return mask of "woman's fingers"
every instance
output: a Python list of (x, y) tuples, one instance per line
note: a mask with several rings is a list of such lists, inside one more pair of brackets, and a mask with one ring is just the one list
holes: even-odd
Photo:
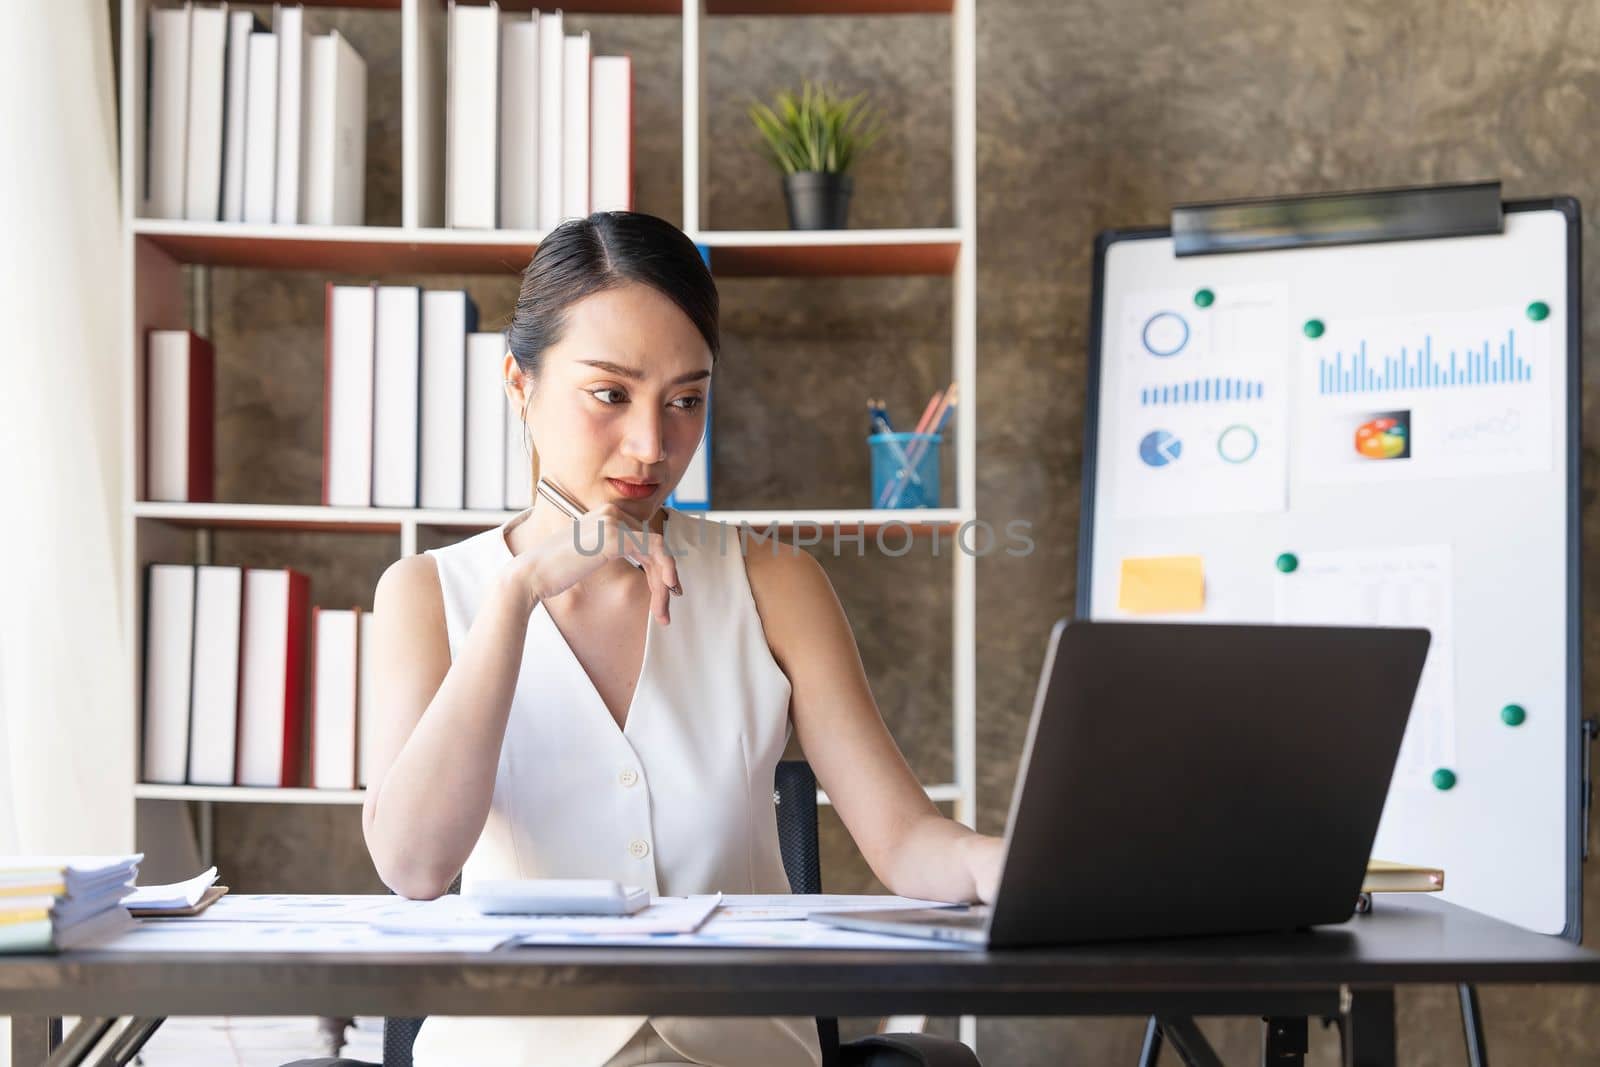
[(670, 625), (670, 600), (672, 595), (681, 595), (675, 560), (667, 550), (664, 537), (660, 534), (652, 532), (650, 536), (650, 556), (647, 568), (651, 589), (651, 603), (652, 611), (663, 625)]

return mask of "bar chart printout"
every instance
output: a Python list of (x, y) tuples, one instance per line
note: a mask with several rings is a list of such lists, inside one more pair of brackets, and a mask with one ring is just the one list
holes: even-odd
[(1142, 387), (1140, 391), (1140, 406), (1160, 406), (1225, 403), (1262, 400), (1265, 395), (1265, 384), (1258, 380), (1218, 377)]
[(1318, 356), (1318, 393), (1323, 396), (1387, 392), (1406, 389), (1444, 389), (1531, 382), (1535, 376), (1529, 339), (1513, 326), (1494, 337), (1466, 344), (1447, 343), (1427, 332), (1410, 344), (1371, 342), (1363, 338)]

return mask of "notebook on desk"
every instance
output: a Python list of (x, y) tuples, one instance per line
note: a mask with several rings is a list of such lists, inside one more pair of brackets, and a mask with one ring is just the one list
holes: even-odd
[(1031, 946), (1135, 938), (1277, 930), (1346, 921), (1360, 890), (1429, 642), (1427, 630), (1393, 628), (1061, 621), (1051, 630), (1008, 822), (1005, 859), (994, 906), (963, 911), (841, 912), (813, 915), (813, 919), (846, 928), (945, 940), (977, 947)]

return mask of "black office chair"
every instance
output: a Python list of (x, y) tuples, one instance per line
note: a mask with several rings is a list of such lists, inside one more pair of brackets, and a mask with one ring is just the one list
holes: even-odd
[[(982, 1067), (970, 1048), (955, 1040), (926, 1034), (875, 1034), (841, 1045), (836, 1018), (816, 1019), (823, 1067)], [(775, 773), (775, 795), (781, 856), (792, 891), (799, 894), (820, 894), (821, 886), (815, 777), (805, 761), (782, 761)], [(386, 1018), (384, 1028), (383, 1067), (413, 1067), (412, 1048), (424, 1018)], [(297, 1061), (284, 1067), (378, 1067), (359, 1061), (344, 1059), (311, 1059)], [(459, 891), (459, 877), (450, 891)]]

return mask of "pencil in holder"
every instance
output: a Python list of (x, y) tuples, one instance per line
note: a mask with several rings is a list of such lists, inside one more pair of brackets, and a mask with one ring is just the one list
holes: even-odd
[(870, 435), (867, 439), (871, 454), (871, 476), (874, 508), (936, 508), (940, 506), (940, 434), (896, 432)]

